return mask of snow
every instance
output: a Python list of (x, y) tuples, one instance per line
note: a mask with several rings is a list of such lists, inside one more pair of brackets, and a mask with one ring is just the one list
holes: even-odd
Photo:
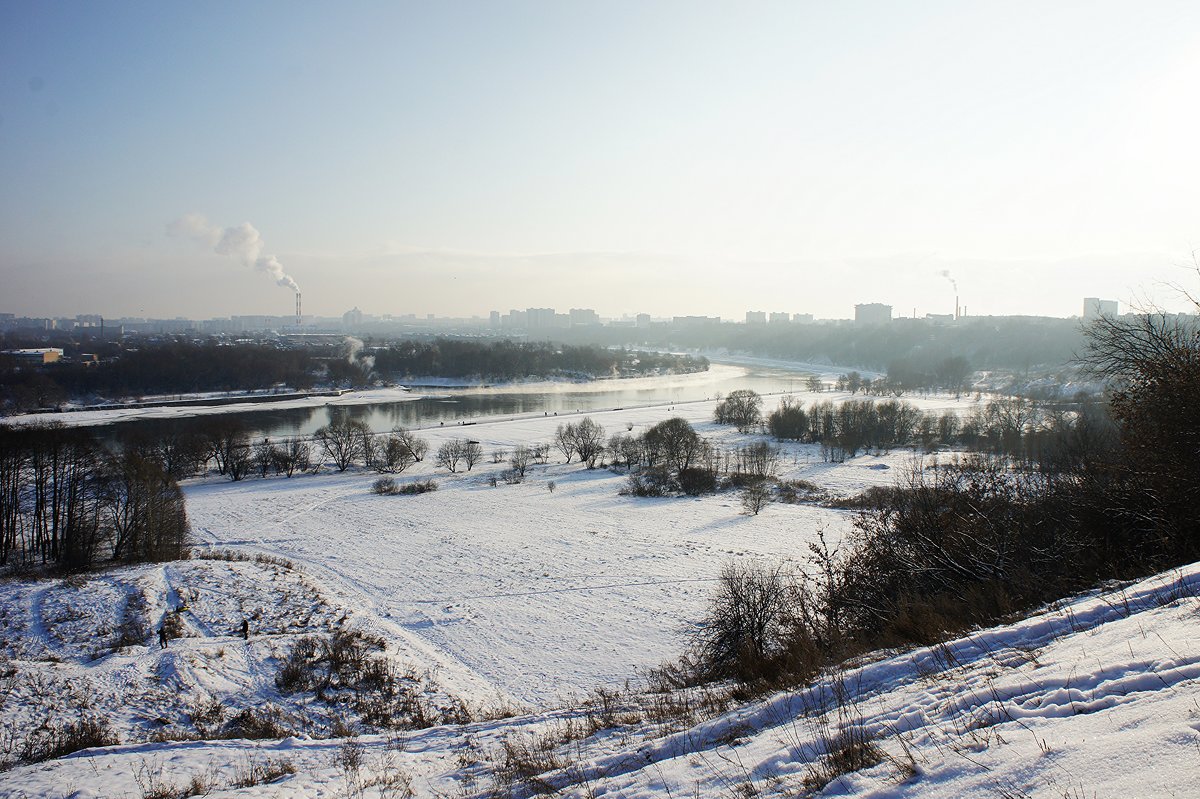
[[(488, 484), (506, 464), (483, 463), (455, 476), (423, 462), (397, 480), (435, 478), (440, 490), (418, 496), (376, 496), (369, 491), (376, 474), (360, 471), (226, 482), (211, 478), (186, 484), (189, 513), (202, 549), (268, 555), (262, 560), (199, 560), (112, 570), (81, 581), (8, 581), (0, 593), (0, 665), (13, 672), (0, 705), (0, 730), (30, 730), (49, 717), (98, 713), (111, 720), (123, 743), (0, 773), (0, 796), (145, 796), (152, 787), (206, 780), (213, 796), (403, 796), (401, 774), (417, 796), (489, 796), (506, 741), (544, 739), (556, 763), (539, 779), (570, 797), (799, 796), (811, 787), (829, 739), (841, 726), (862, 730), (884, 753), (879, 763), (832, 780), (823, 796), (924, 797), (1197, 796), (1200, 565), (1064, 601), (1011, 624), (973, 632), (943, 646), (882, 653), (797, 689), (719, 711), (667, 718), (653, 712), (665, 698), (642, 693), (636, 672), (678, 655), (703, 609), (711, 582), (728, 559), (802, 560), (819, 530), (835, 542), (852, 528), (849, 513), (813, 505), (770, 505), (759, 516), (743, 516), (736, 492), (693, 498), (640, 499), (618, 495), (624, 475), (553, 461), (518, 485)], [(389, 657), (428, 678), (431, 701), (461, 700), (486, 715), (483, 721), (358, 738), (362, 767), (348, 767), (345, 741), (324, 739), (319, 709), (274, 687), (279, 662), (295, 639), (345, 625), (381, 636)], [(188, 728), (195, 707), (218, 698), (232, 711), (275, 704), (288, 719), (310, 719), (284, 740), (157, 741), (155, 730)], [(826, 464), (812, 446), (785, 445), (783, 478), (806, 479), (840, 496), (894, 481), (917, 457), (908, 452), (861, 456), (843, 464)], [(751, 439), (711, 423), (712, 401), (588, 414), (612, 433), (681, 415), (727, 447)], [(467, 433), (490, 450), (549, 440), (561, 419), (540, 417), (427, 431), (431, 445)], [(622, 693), (616, 726), (587, 735), (598, 686)], [(141, 641), (114, 647), (130, 597), (143, 597), (147, 624)], [(160, 651), (153, 636), (162, 614), (183, 604), (184, 635)], [(255, 767), (274, 761), (294, 770), (259, 786), (230, 787)], [(915, 401), (930, 410), (970, 406), (943, 396)], [(250, 641), (240, 639), (241, 618), (253, 619)], [(511, 795), (528, 797), (534, 788), (517, 781)]]
[[(878, 764), (834, 779), (821, 795), (875, 797), (1140, 797), (1195, 796), (1200, 720), (1196, 689), (1200, 671), (1200, 636), (1194, 622), (1200, 607), (1200, 565), (1057, 604), (1014, 624), (974, 632), (943, 646), (896, 653), (822, 678), (807, 688), (777, 694), (684, 727), (645, 720), (556, 746), (560, 767), (543, 778), (568, 796), (612, 796), (663, 799), (673, 796), (798, 795), (824, 750), (826, 737), (842, 723), (867, 731), (885, 755)], [(125, 745), (81, 752), (60, 760), (18, 768), (0, 776), (0, 797), (67, 795), (86, 797), (137, 795), (149, 772), (174, 785), (207, 773), (215, 784), (228, 784), (248, 762), (287, 758), (295, 772), (269, 784), (212, 792), (210, 796), (387, 796), (378, 786), (354, 794), (353, 788), (387, 771), (406, 774), (417, 796), (484, 795), (504, 737), (563, 734), (572, 711), (550, 711), (513, 718), (359, 739), (363, 766), (359, 773), (345, 768), (339, 740), (225, 741)], [(530, 795), (519, 784), (512, 795)]]

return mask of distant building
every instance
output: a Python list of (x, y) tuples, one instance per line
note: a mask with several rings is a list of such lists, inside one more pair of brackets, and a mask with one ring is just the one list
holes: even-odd
[(592, 309), (570, 309), (569, 314), (569, 324), (571, 327), (590, 326), (600, 325), (600, 319), (597, 313)]
[(761, 311), (747, 311), (745, 315), (745, 323), (749, 325), (762, 324), (766, 324), (767, 320), (767, 316), (765, 312)]
[(1114, 300), (1106, 300), (1090, 297), (1084, 299), (1083, 310), (1083, 320), (1093, 320), (1102, 317), (1106, 317), (1113, 318), (1119, 316), (1119, 308), (1118, 301)]
[(789, 313), (779, 312), (771, 312), (769, 316), (769, 324), (789, 323), (791, 320), (791, 316)]
[(555, 325), (555, 310), (552, 308), (528, 308), (525, 312), (525, 319), (526, 327), (531, 330), (553, 328)]
[(363, 312), (356, 307), (344, 313), (342, 318), (343, 326), (347, 328), (352, 328), (361, 327), (363, 320)]
[(695, 316), (674, 316), (672, 320), (673, 325), (677, 327), (693, 327), (719, 325), (721, 321), (721, 317)]
[(649, 327), (651, 323), (651, 316), (646, 313), (638, 313), (636, 316), (636, 326), (640, 328)]
[(32, 364), (47, 364), (57, 362), (63, 355), (63, 350), (59, 348), (29, 348), (3, 351), (5, 355), (12, 357), (23, 363)]
[(855, 324), (873, 325), (890, 323), (892, 319), (892, 306), (880, 303), (855, 304)]
[(489, 327), (493, 329), (499, 329), (501, 326), (501, 316), (499, 311), (492, 310), (489, 315)]
[(809, 313), (801, 314), (800, 312), (792, 315), (792, 323), (812, 324), (814, 320), (813, 314)]
[(954, 322), (955, 319), (954, 314), (941, 314), (927, 313), (925, 319), (931, 322), (939, 324), (946, 324)]

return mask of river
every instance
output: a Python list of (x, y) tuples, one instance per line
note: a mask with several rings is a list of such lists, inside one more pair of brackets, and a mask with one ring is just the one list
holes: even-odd
[[(319, 401), (306, 407), (273, 407), (268, 403), (251, 410), (231, 410), (220, 415), (240, 420), (254, 438), (276, 438), (310, 434), (335, 419), (363, 420), (376, 433), (397, 427), (418, 428), (533, 415), (557, 415), (642, 406), (702, 401), (740, 389), (752, 389), (763, 395), (801, 391), (812, 372), (797, 367), (757, 366), (714, 363), (708, 371), (694, 374), (570, 383), (545, 382), (478, 387), (413, 387), (411, 396), (384, 402), (353, 403), (336, 400), (327, 403)], [(189, 409), (170, 409), (176, 413), (168, 419), (127, 420), (100, 425), (104, 439), (134, 425), (150, 424), (189, 423), (198, 415)]]

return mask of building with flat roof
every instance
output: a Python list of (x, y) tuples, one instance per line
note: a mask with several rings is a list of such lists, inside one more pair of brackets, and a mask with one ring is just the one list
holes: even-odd
[(37, 364), (47, 364), (56, 362), (62, 358), (64, 351), (59, 348), (26, 348), (3, 351), (5, 355), (15, 358), (22, 363)]
[(858, 324), (881, 324), (890, 323), (892, 319), (892, 306), (880, 303), (855, 304), (855, 322)]
[(1091, 297), (1084, 299), (1083, 312), (1083, 316), (1084, 320), (1093, 320), (1102, 317), (1106, 317), (1113, 318), (1119, 316), (1119, 305), (1117, 300), (1107, 300)]

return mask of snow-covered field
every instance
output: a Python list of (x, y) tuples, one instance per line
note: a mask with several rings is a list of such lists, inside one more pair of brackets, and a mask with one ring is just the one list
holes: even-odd
[[(728, 559), (802, 560), (820, 530), (834, 543), (852, 528), (847, 513), (814, 505), (771, 505), (756, 516), (743, 515), (736, 492), (698, 498), (642, 499), (618, 495), (626, 477), (603, 469), (589, 471), (553, 452), (550, 465), (531, 467), (524, 484), (489, 483), (506, 465), (485, 461), (454, 476), (425, 462), (397, 477), (399, 482), (435, 477), (440, 490), (417, 496), (378, 496), (369, 491), (376, 474), (360, 471), (242, 481), (196, 480), (185, 486), (190, 516), (201, 549), (265, 555), (261, 561), (203, 559), (118, 570), (81, 581), (8, 582), (0, 593), (4, 687), (0, 708), (2, 729), (29, 731), (51, 717), (98, 714), (108, 719), (123, 743), (0, 774), (0, 796), (143, 796), (196, 779), (217, 796), (403, 796), (405, 783), (419, 796), (487, 796), (497, 765), (513, 761), (518, 741), (538, 741), (544, 785), (509, 774), (513, 796), (560, 787), (565, 795), (639, 797), (797, 795), (816, 786), (822, 753), (840, 725), (860, 729), (881, 748), (881, 762), (827, 786), (824, 796), (1195, 796), (1200, 759), (1200, 636), (1196, 633), (1200, 568), (1068, 602), (1008, 627), (978, 632), (938, 649), (898, 653), (830, 677), (807, 690), (720, 712), (664, 712), (662, 697), (627, 693), (600, 725), (585, 705), (592, 689), (621, 690), (626, 679), (682, 652), (689, 627), (701, 617), (710, 585)], [(416, 678), (421, 696), (434, 708), (460, 701), (480, 715), (506, 708), (512, 717), (359, 739), (354, 745), (309, 736), (328, 734), (331, 710), (310, 698), (281, 692), (274, 681), (282, 660), (300, 636), (358, 629), (386, 641), (386, 656)], [(814, 446), (785, 446), (783, 478), (804, 478), (842, 496), (894, 480), (915, 457), (906, 451), (825, 464)], [(271, 705), (298, 735), (279, 741), (156, 741), (195, 728), (196, 715), (219, 700), (223, 719)], [(726, 447), (752, 439), (710, 422), (714, 402), (588, 414), (610, 432), (641, 429), (678, 414)], [(549, 441), (560, 418), (549, 417), (427, 430), (432, 452), (446, 438), (469, 435), (490, 451)], [(165, 612), (181, 607), (182, 636), (161, 651), (152, 633)], [(287, 763), (294, 771), (263, 785), (229, 788), (256, 768)], [(924, 409), (968, 408), (966, 400), (914, 399)], [(250, 640), (240, 638), (241, 619), (251, 620)]]
[[(538, 705), (557, 703), (600, 684), (620, 683), (639, 667), (654, 666), (679, 653), (687, 627), (700, 616), (710, 584), (728, 558), (803, 558), (820, 529), (835, 543), (850, 528), (848, 514), (811, 505), (773, 505), (756, 517), (744, 515), (736, 492), (698, 498), (641, 499), (619, 495), (627, 476), (602, 469), (589, 471), (552, 451), (551, 465), (532, 467), (524, 484), (489, 486), (489, 479), (508, 467), (487, 457), (470, 472), (452, 475), (425, 462), (400, 476), (400, 480), (436, 476), (440, 490), (419, 496), (375, 496), (369, 491), (376, 474), (363, 472), (229, 483), (212, 481), (187, 486), (189, 513), (199, 542), (282, 555), (301, 564), (345, 601), (401, 626), (488, 680), (501, 696)], [(846, 495), (871, 484), (885, 483), (913, 457), (908, 451), (833, 465), (822, 461), (816, 446), (786, 446), (783, 477), (806, 479)], [(432, 453), (446, 438), (468, 435), (481, 443), (485, 452), (550, 441), (562, 417), (537, 418), (427, 431)], [(709, 422), (715, 402), (588, 414), (610, 433), (642, 429), (676, 414), (690, 419), (699, 431), (729, 446), (752, 438)], [(954, 406), (953, 399), (923, 401), (929, 407)]]

